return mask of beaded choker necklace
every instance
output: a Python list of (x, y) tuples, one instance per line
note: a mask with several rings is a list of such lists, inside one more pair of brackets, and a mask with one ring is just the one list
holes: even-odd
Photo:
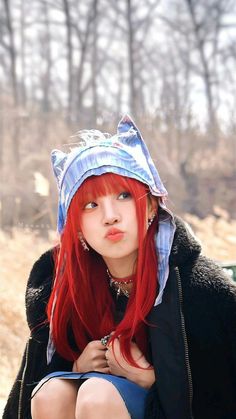
[(129, 298), (130, 294), (130, 291), (127, 290), (122, 288), (122, 285), (132, 284), (134, 282), (135, 274), (133, 274), (125, 278), (113, 278), (110, 273), (108, 269), (107, 268), (107, 272), (109, 279), (110, 283), (110, 287), (114, 287), (116, 291), (116, 296), (117, 298), (122, 294)]

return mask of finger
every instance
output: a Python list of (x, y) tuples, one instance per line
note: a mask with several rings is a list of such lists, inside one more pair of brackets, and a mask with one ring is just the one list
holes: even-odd
[(106, 360), (102, 363), (101, 367), (104, 368), (109, 368), (108, 361)]
[(116, 348), (120, 348), (120, 342), (118, 338), (115, 338), (113, 342), (114, 342), (113, 345), (115, 346), (113, 346), (116, 350)]
[(96, 364), (95, 362), (94, 367), (99, 368), (107, 367), (108, 365), (108, 363), (109, 361), (103, 357), (102, 359), (96, 361)]
[(104, 356), (105, 354), (105, 360), (108, 361), (109, 361), (110, 355), (110, 353), (108, 349), (106, 350)]
[(103, 349), (103, 350), (107, 348), (105, 347), (104, 346), (101, 342), (101, 340), (95, 340), (89, 343), (94, 347), (92, 348)]
[(103, 358), (97, 359), (92, 363), (94, 364), (92, 364), (94, 369), (107, 367), (109, 362), (104, 356)]
[(110, 352), (112, 352), (113, 357), (118, 358), (120, 358), (121, 354), (120, 347), (120, 343), (118, 338), (117, 337), (114, 341), (113, 347), (110, 347), (108, 348)]
[(93, 361), (102, 361), (105, 359), (106, 359), (106, 351), (99, 351), (98, 353), (97, 351), (95, 355), (94, 353), (93, 359), (92, 357)]
[(114, 347), (114, 349), (110, 347), (111, 348), (107, 348), (107, 351), (105, 353), (105, 357), (108, 361), (112, 361), (115, 362), (118, 354), (117, 355), (117, 351), (116, 351)]
[(95, 340), (97, 341), (91, 341), (87, 346), (87, 347), (89, 350), (98, 351), (102, 351), (106, 350), (106, 347), (102, 344), (100, 340)]
[(102, 353), (106, 352), (107, 348), (108, 347), (104, 347), (102, 344), (102, 348), (100, 348), (96, 349), (100, 352), (98, 353)]
[(102, 350), (100, 350), (96, 349), (91, 355), (93, 359), (104, 359), (106, 350), (106, 348)]

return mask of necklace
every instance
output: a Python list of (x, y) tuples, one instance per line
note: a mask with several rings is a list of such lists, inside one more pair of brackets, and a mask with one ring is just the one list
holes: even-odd
[[(130, 293), (128, 290), (122, 289), (122, 285), (132, 284), (134, 281), (134, 275), (131, 275), (130, 277), (122, 279), (119, 279), (119, 280), (112, 277), (108, 269), (107, 268), (107, 272), (109, 279), (110, 283), (110, 287), (115, 287), (116, 291), (116, 296), (117, 298), (122, 294), (129, 298), (130, 294)], [(131, 279), (128, 279), (129, 278)]]

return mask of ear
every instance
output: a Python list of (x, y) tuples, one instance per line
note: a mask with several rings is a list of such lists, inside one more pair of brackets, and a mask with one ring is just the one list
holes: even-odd
[(153, 196), (154, 195), (149, 194), (148, 197), (148, 218), (150, 218), (155, 214), (157, 213), (159, 204), (158, 198)]
[(56, 180), (59, 187), (60, 184), (61, 177), (67, 158), (67, 154), (59, 150), (56, 149), (52, 151), (51, 155), (51, 159), (54, 175), (55, 173)]

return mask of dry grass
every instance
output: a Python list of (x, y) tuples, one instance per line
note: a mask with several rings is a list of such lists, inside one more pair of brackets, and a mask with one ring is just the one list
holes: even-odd
[(28, 334), (28, 327), (26, 323), (25, 314), (24, 292), (28, 276), (33, 263), (44, 251), (52, 245), (52, 240), (46, 241), (39, 237), (31, 231), (14, 229), (12, 233), (12, 238), (0, 231), (0, 246), (1, 250), (0, 255), (0, 293), (1, 297), (0, 312), (0, 350), (1, 354), (0, 377), (0, 398), (1, 402), (0, 409), (9, 392), (13, 381), (18, 370), (20, 361)]
[[(33, 231), (19, 230), (15, 229), (12, 233), (12, 238), (0, 231), (0, 245), (1, 249), (0, 258), (0, 291), (1, 295), (0, 314), (0, 345), (1, 355), (0, 378), (0, 414), (19, 366), (26, 339), (28, 335), (28, 330), (25, 319), (24, 296), (25, 287), (29, 272), (34, 262), (40, 255), (53, 244), (55, 237), (53, 237), (48, 241), (39, 237)], [(218, 210), (218, 218), (212, 216), (208, 217), (204, 220), (199, 220), (194, 216), (186, 214), (185, 218), (203, 243), (204, 253), (217, 260), (230, 260), (235, 258), (236, 230), (236, 221), (229, 220), (227, 214)]]
[(204, 220), (200, 220), (195, 216), (188, 214), (185, 215), (184, 219), (189, 223), (199, 239), (200, 239), (203, 251), (203, 253), (217, 261), (231, 261), (236, 259), (235, 249), (236, 247), (236, 220), (230, 220), (227, 213), (215, 206), (215, 213), (219, 213), (217, 217), (211, 216), (206, 217)]

